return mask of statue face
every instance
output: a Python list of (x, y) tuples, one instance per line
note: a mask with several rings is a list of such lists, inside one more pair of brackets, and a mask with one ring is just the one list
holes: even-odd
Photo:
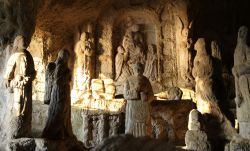
[(187, 38), (189, 33), (189, 30), (186, 28), (185, 27), (182, 31), (182, 33), (181, 33), (183, 37)]
[(246, 26), (241, 26), (239, 29), (238, 34), (238, 38), (243, 39), (241, 40), (246, 40), (247, 39), (247, 35), (248, 29)]
[(205, 47), (205, 39), (203, 38), (199, 38), (196, 42), (194, 46), (194, 49), (197, 51), (202, 51)]
[(155, 53), (153, 45), (151, 44), (152, 45), (148, 45), (148, 52), (152, 54), (154, 54)]
[(135, 24), (132, 26), (132, 31), (134, 32), (138, 32), (139, 30), (139, 25)]
[(83, 32), (80, 37), (80, 40), (85, 40), (87, 37), (87, 33), (85, 32)]
[(20, 35), (19, 35), (15, 38), (14, 43), (14, 48), (23, 49), (25, 49), (24, 44), (24, 37)]

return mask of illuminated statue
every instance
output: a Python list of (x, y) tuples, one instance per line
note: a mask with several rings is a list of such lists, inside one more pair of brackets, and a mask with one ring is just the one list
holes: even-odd
[(210, 145), (207, 139), (207, 136), (205, 132), (201, 130), (200, 126), (199, 117), (199, 112), (195, 109), (194, 109), (189, 113), (188, 130), (185, 135), (185, 139), (186, 149), (190, 150), (205, 151), (210, 151), (211, 149)]
[(232, 70), (235, 78), (235, 84), (236, 96), (235, 100), (237, 107), (237, 119), (239, 123), (239, 134), (244, 138), (250, 139), (250, 128), (249, 130), (250, 124), (250, 112), (249, 114), (250, 106), (250, 95), (249, 91), (250, 79), (250, 47), (246, 44), (247, 39), (247, 35), (248, 31), (247, 27), (243, 26), (239, 28), (238, 37), (238, 41), (235, 49), (234, 58), (234, 66)]
[(35, 77), (35, 73), (34, 63), (33, 59), (31, 55), (26, 49), (24, 45), (24, 36), (17, 36), (15, 39), (13, 49), (14, 49), (14, 53), (9, 59), (7, 63), (6, 72), (4, 77), (5, 81), (5, 85), (13, 95), (14, 98), (8, 98), (9, 103), (13, 103), (10, 120), (9, 129), (7, 133), (8, 137), (12, 138), (29, 137), (31, 136), (31, 131), (32, 109), (32, 82)]
[[(195, 49), (197, 52), (196, 57), (195, 55), (194, 61), (193, 76), (195, 77), (196, 85), (196, 91), (197, 97), (200, 101), (200, 99), (209, 101), (213, 101), (217, 102), (217, 101), (214, 97), (214, 95), (212, 91), (212, 82), (213, 69), (212, 58), (207, 54), (205, 46), (205, 39), (201, 38), (199, 38), (195, 44)], [(198, 101), (197, 103), (197, 107), (199, 111), (198, 105), (199, 106), (200, 105)]]
[[(55, 69), (53, 74), (53, 78), (52, 91), (50, 95), (50, 101), (47, 121), (46, 126), (43, 131), (43, 135), (41, 135), (45, 138), (54, 139), (62, 139), (67, 137), (71, 137), (73, 136), (71, 123), (71, 107), (70, 88), (71, 74), (70, 70), (68, 66), (69, 53), (68, 50), (63, 49), (58, 53), (58, 57), (54, 64), (55, 65)], [(50, 91), (46, 91), (47, 93)]]
[[(199, 38), (195, 44), (194, 48), (197, 52), (197, 53), (194, 60), (194, 65), (192, 73), (195, 78), (196, 86), (195, 84), (196, 98), (196, 103), (197, 109), (201, 114), (210, 115), (209, 118), (213, 118), (214, 122), (213, 124), (217, 124), (220, 128), (218, 135), (223, 135), (227, 137), (228, 137), (228, 139), (232, 138), (236, 133), (235, 129), (232, 126), (230, 122), (222, 113), (217, 103), (218, 101), (213, 91), (213, 81), (212, 76), (214, 71), (213, 66), (212, 58), (207, 53), (205, 45), (205, 39), (203, 38)], [(208, 121), (207, 125), (210, 124)]]
[(124, 82), (126, 81), (127, 77), (129, 77), (131, 74), (131, 70), (128, 64), (127, 65), (128, 57), (128, 52), (121, 46), (119, 46), (117, 50), (118, 51), (116, 56), (115, 59), (116, 79), (115, 77), (116, 85), (116, 93), (119, 94), (119, 93), (122, 94)]
[(177, 26), (178, 27), (181, 29), (179, 35), (178, 40), (179, 38), (180, 44), (178, 49), (179, 56), (178, 54), (178, 59), (180, 70), (180, 75), (182, 80), (184, 81), (181, 83), (185, 85), (183, 86), (188, 86), (194, 80), (191, 74), (192, 70), (191, 69), (192, 65), (191, 58), (192, 60), (190, 49), (192, 43), (192, 39), (190, 38), (189, 37), (190, 31), (192, 27), (192, 23), (191, 21), (187, 28), (185, 25), (183, 19), (182, 20), (179, 16), (177, 22), (178, 23)]
[(81, 71), (79, 71), (81, 75), (79, 75), (80, 77), (80, 79), (86, 79), (83, 81), (86, 85), (86, 88), (84, 89), (90, 89), (91, 77), (92, 79), (93, 73), (93, 64), (92, 59), (94, 52), (94, 47), (93, 40), (90, 36), (90, 33), (86, 32), (83, 32), (80, 37), (80, 41), (78, 42), (76, 46), (77, 55), (77, 65), (80, 70)]
[(156, 81), (158, 78), (158, 73), (157, 69), (158, 63), (157, 58), (157, 54), (154, 48), (154, 44), (153, 46), (152, 44), (148, 46), (148, 50), (146, 63), (145, 66), (144, 75), (150, 79), (152, 81)]
[(134, 66), (134, 75), (129, 77), (125, 83), (124, 90), (124, 97), (127, 101), (126, 110), (125, 131), (125, 133), (133, 134), (135, 137), (144, 136), (151, 136), (151, 132), (152, 126), (151, 128), (150, 106), (150, 102), (153, 101), (154, 96), (152, 88), (150, 83), (148, 79), (144, 76), (143, 75), (143, 65), (140, 63), (136, 63)]

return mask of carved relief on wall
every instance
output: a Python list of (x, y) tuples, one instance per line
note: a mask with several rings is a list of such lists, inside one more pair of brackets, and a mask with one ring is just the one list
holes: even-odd
[[(145, 68), (144, 73), (145, 76), (149, 78), (151, 82), (159, 80), (158, 79), (158, 63), (159, 61), (157, 53), (156, 44), (156, 39), (152, 40), (154, 38), (148, 38), (149, 34), (149, 33), (146, 32), (155, 32), (154, 29), (148, 30), (150, 31), (145, 31), (145, 26), (149, 26), (143, 23), (137, 23), (135, 19), (128, 17), (125, 24), (123, 31), (124, 34), (120, 34), (122, 37), (118, 43), (119, 43), (116, 49), (115, 62), (115, 74), (116, 90), (116, 94), (118, 95), (123, 93), (123, 86), (125, 81), (129, 76), (133, 75), (132, 67), (137, 63), (139, 62), (139, 63), (143, 64), (144, 68)], [(122, 29), (119, 30), (122, 32)]]
[(192, 26), (192, 22), (189, 23), (184, 19), (178, 16), (176, 17), (177, 29), (177, 36), (176, 38), (178, 59), (179, 77), (179, 81), (181, 86), (186, 87), (190, 87), (192, 84), (194, 80), (194, 79), (192, 76), (192, 58), (190, 50), (192, 44), (192, 40), (190, 37), (191, 30)]

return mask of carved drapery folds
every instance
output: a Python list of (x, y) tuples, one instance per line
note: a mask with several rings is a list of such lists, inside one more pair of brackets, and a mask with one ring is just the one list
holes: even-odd
[[(61, 139), (73, 137), (73, 135), (71, 123), (71, 105), (70, 90), (71, 72), (68, 66), (69, 53), (68, 50), (64, 49), (59, 51), (57, 60), (54, 63), (50, 63), (47, 68), (52, 64), (54, 64), (55, 67), (53, 73), (53, 80), (47, 85), (51, 85), (52, 89), (52, 90), (48, 91), (47, 89), (46, 93), (51, 93), (44, 96), (50, 96), (48, 116), (47, 122), (42, 134), (44, 138), (53, 139)], [(45, 74), (51, 74), (51, 72), (52, 71), (46, 70), (50, 72)]]

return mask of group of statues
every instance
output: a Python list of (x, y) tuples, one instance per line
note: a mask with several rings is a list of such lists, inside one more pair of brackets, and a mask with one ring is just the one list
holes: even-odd
[[(221, 128), (225, 136), (232, 138), (237, 136), (235, 129), (231, 125), (227, 118), (222, 113), (218, 105), (218, 100), (215, 94), (213, 84), (213, 75), (217, 76), (219, 75), (213, 65), (214, 65), (213, 58), (221, 61), (221, 56), (220, 51), (216, 42), (211, 42), (212, 57), (207, 53), (205, 45), (205, 38), (199, 38), (196, 42), (194, 47), (197, 52), (194, 61), (194, 65), (192, 73), (195, 78), (196, 86), (195, 88), (196, 92), (197, 110), (203, 114), (210, 114), (215, 117)], [(232, 71), (235, 81), (235, 95), (236, 111), (237, 119), (239, 126), (239, 135), (243, 138), (250, 139), (250, 129), (249, 131), (250, 123), (250, 113), (249, 115), (250, 103), (249, 81), (250, 75), (250, 48), (247, 44), (247, 38), (248, 28), (244, 26), (239, 28), (238, 34), (237, 43), (234, 54), (234, 65)]]
[(120, 46), (118, 46), (117, 51), (117, 53), (115, 59), (115, 71), (116, 90), (116, 94), (123, 94), (123, 84), (128, 77), (132, 75), (133, 75), (133, 66), (138, 62), (145, 66), (144, 75), (150, 79), (150, 81), (157, 81), (158, 79), (158, 60), (157, 55), (156, 48), (154, 44), (149, 44), (147, 47), (144, 38), (144, 36), (140, 30), (140, 26), (129, 21), (128, 26), (126, 30)]
[[(154, 99), (153, 90), (149, 80), (157, 80), (157, 59), (154, 45), (148, 45), (147, 61), (145, 57), (143, 37), (139, 31), (139, 25), (132, 24), (127, 30), (123, 39), (122, 45), (118, 47), (118, 52), (115, 59), (116, 63), (116, 81), (122, 89), (122, 93), (127, 101), (126, 108), (126, 112), (125, 133), (133, 134), (135, 136), (151, 136), (150, 102)], [(6, 87), (10, 93), (8, 99), (10, 106), (12, 104), (10, 122), (10, 127), (7, 131), (8, 138), (31, 137), (32, 95), (32, 81), (35, 79), (36, 73), (32, 56), (26, 49), (25, 44), (25, 40), (23, 36), (17, 36), (14, 42), (13, 47), (14, 52), (9, 59), (4, 77)], [(62, 139), (74, 136), (72, 131), (71, 120), (70, 89), (71, 73), (68, 64), (70, 54), (68, 50), (63, 49), (58, 52), (57, 60), (48, 64), (46, 70), (45, 92), (44, 103), (49, 105), (48, 117), (46, 125), (42, 134), (42, 137), (50, 139)], [(232, 71), (235, 78), (235, 82), (237, 113), (237, 117), (239, 124), (240, 136), (250, 139), (250, 116), (249, 112), (250, 104), (249, 84), (250, 72), (250, 47), (246, 44), (248, 28), (243, 26), (239, 29), (237, 44), (234, 55), (234, 66)], [(195, 85), (197, 104), (197, 111), (193, 111), (195, 120), (197, 121), (198, 111), (203, 114), (210, 113), (218, 118), (220, 123), (225, 126), (228, 122), (221, 112), (217, 104), (217, 99), (213, 91), (213, 81), (212, 77), (214, 73), (213, 62), (212, 57), (207, 53), (204, 38), (199, 38), (195, 43), (194, 48), (197, 52), (194, 61), (194, 66), (192, 70), (193, 77), (195, 78), (196, 86)], [(78, 48), (84, 51), (85, 57), (80, 61), (86, 74), (91, 74), (91, 58), (93, 52), (90, 40), (82, 44), (78, 44)], [(191, 123), (190, 132), (191, 135), (193, 128), (204, 136), (204, 145), (206, 146), (206, 136), (199, 129), (199, 122), (195, 121)], [(216, 42), (212, 42), (211, 46), (213, 55), (217, 57), (217, 59), (221, 59), (218, 46)], [(86, 40), (86, 32), (80, 38)]]
[[(34, 62), (32, 56), (26, 49), (24, 44), (25, 40), (23, 36), (16, 36), (13, 46), (14, 52), (9, 59), (7, 64), (5, 76), (4, 77), (5, 81), (5, 85), (8, 89), (10, 93), (8, 97), (8, 103), (11, 107), (10, 113), (8, 118), (9, 120), (8, 128), (6, 130), (6, 134), (8, 139), (14, 139), (24, 137), (31, 137), (32, 104), (32, 81), (35, 79), (36, 73), (34, 66)], [(70, 70), (68, 66), (69, 54), (69, 50), (63, 49), (58, 53), (58, 57), (56, 61), (52, 63), (49, 63), (46, 72), (46, 82), (45, 103), (49, 105), (48, 117), (47, 122), (42, 135), (44, 138), (53, 139), (62, 139), (73, 136), (71, 124), (70, 86), (71, 74)]]
[(77, 85), (73, 87), (77, 87), (80, 90), (85, 91), (89, 90), (91, 86), (91, 80), (93, 77), (93, 68), (94, 61), (93, 63), (94, 47), (94, 41), (91, 35), (91, 33), (87, 32), (82, 32), (80, 36), (80, 38), (76, 45), (75, 52), (76, 50), (76, 60), (75, 64), (76, 78), (75, 76), (76, 81), (77, 82), (73, 83)]
[[(9, 59), (7, 65), (5, 77), (5, 84), (10, 93), (8, 100), (11, 106), (10, 123), (11, 128), (7, 130), (7, 135), (9, 139), (25, 137), (31, 137), (32, 102), (32, 82), (35, 78), (36, 74), (33, 58), (24, 45), (24, 36), (17, 36), (14, 43), (14, 53)], [(68, 50), (64, 49), (59, 51), (56, 61), (48, 64), (46, 68), (44, 103), (49, 105), (47, 122), (42, 134), (42, 138), (55, 139), (62, 139), (74, 137), (72, 130), (71, 121), (71, 105), (70, 90), (71, 72), (68, 66), (69, 56), (70, 54)], [(124, 96), (128, 101), (126, 115), (126, 133), (130, 133), (136, 136), (141, 136), (150, 135), (151, 131), (150, 111), (150, 107), (149, 103), (153, 100), (153, 91), (149, 81), (143, 74), (143, 64), (137, 61), (137, 62), (133, 64), (133, 75), (130, 75), (127, 79), (124, 86)], [(90, 64), (86, 64), (84, 67), (89, 68)], [(84, 61), (90, 61), (87, 56)]]

